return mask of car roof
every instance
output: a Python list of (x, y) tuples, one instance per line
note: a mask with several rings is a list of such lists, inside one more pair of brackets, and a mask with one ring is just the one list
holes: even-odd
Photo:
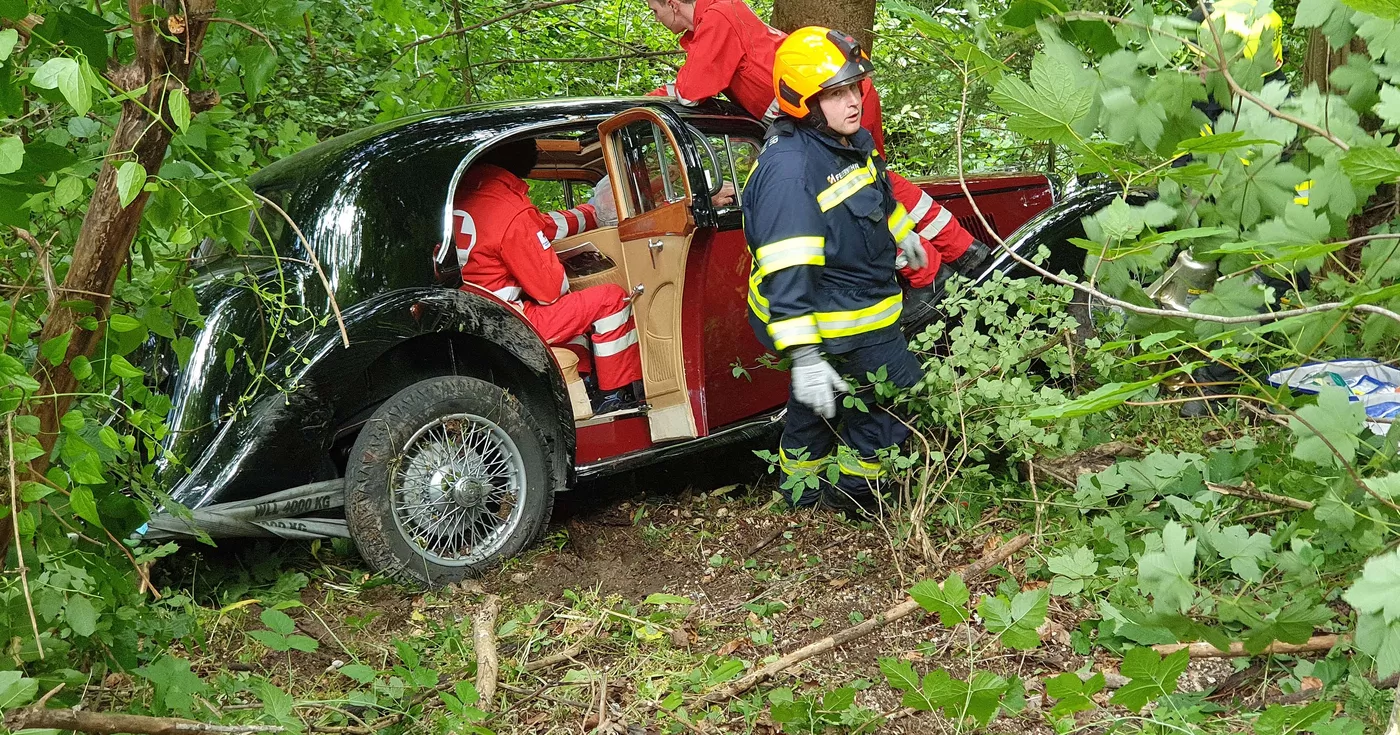
[(514, 129), (560, 125), (584, 118), (606, 117), (643, 105), (663, 105), (684, 118), (711, 116), (748, 118), (747, 113), (732, 103), (715, 99), (696, 107), (681, 106), (669, 97), (617, 97), (559, 98), (478, 103), (455, 108), (420, 113), (373, 125), (335, 137), (273, 163), (250, 177), (249, 185), (256, 190), (294, 188), (300, 183), (333, 172), (337, 177), (349, 174), (369, 157), (387, 156), (400, 157), (421, 155), (431, 149), (435, 155), (455, 155), (459, 160), (479, 144)]

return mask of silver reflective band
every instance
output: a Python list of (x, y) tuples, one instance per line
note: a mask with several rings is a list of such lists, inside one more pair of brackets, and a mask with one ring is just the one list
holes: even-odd
[(934, 203), (932, 197), (925, 192), (922, 192), (919, 202), (909, 214), (916, 223), (922, 220), (931, 209)]
[(605, 334), (621, 327), (627, 323), (632, 317), (632, 307), (628, 305), (618, 312), (608, 316), (603, 317), (595, 321), (592, 326), (596, 333), (600, 334)]
[(593, 346), (593, 352), (595, 356), (600, 358), (612, 356), (620, 353), (631, 346), (637, 344), (638, 338), (635, 328), (622, 337), (606, 342), (596, 342)]
[(902, 310), (902, 299), (892, 299), (886, 307), (877, 312), (856, 317), (842, 318), (834, 318), (836, 313), (817, 313), (816, 317), (818, 325), (823, 336), (848, 336), (853, 333), (859, 333), (859, 328), (880, 323), (900, 314)]
[(932, 239), (938, 235), (952, 219), (952, 214), (948, 209), (944, 208), (929, 225), (919, 232), (920, 236), (926, 239)]
[(519, 301), (523, 293), (522, 288), (517, 286), (511, 286), (492, 291), (492, 294), (505, 301)]
[(558, 211), (552, 211), (547, 214), (554, 223), (556, 230), (554, 239), (557, 240), (571, 235), (570, 226), (566, 217)]

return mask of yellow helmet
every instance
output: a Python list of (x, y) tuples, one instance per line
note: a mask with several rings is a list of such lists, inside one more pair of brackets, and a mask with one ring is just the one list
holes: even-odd
[(785, 39), (777, 50), (774, 67), (774, 84), (775, 96), (781, 112), (799, 119), (804, 118), (810, 113), (809, 102), (818, 92), (857, 81), (873, 72), (873, 66), (858, 42), (852, 36), (823, 27), (807, 26), (796, 30)]

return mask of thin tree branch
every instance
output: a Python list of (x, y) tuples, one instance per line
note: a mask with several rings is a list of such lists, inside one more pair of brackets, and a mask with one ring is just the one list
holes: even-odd
[[(234, 19), (219, 17), (210, 17), (207, 22), (214, 23), (223, 23), (233, 25), (241, 28), (257, 36), (276, 54), (276, 49), (268, 36), (263, 32), (250, 25)], [(315, 50), (313, 40), (312, 45), (312, 56), (314, 57)]]
[(45, 658), (43, 646), (27, 578), (27, 569), (23, 553), (23, 548), (17, 516), (19, 507), (15, 458), (14, 453), (13, 414), (6, 416), (8, 464), (8, 476), (10, 492), (10, 518), (22, 587), (29, 617), (35, 638), (37, 650), (40, 660)]
[(459, 29), (452, 29), (436, 35), (420, 39), (405, 45), (397, 56), (390, 63), (391, 67), (406, 55), (408, 51), (418, 46), (465, 33), (523, 14), (559, 6), (577, 4), (588, 0), (552, 0), (548, 2), (534, 3), (494, 17), (470, 26), (465, 26)]
[(473, 68), (479, 67), (503, 65), (545, 63), (585, 63), (613, 61), (627, 59), (636, 59), (683, 55), (685, 51), (674, 50), (670, 51), (649, 51), (586, 57), (516, 58), (509, 58), (472, 63)]

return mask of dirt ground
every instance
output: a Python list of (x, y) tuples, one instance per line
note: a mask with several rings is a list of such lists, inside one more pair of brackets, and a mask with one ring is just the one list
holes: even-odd
[[(480, 579), (428, 594), (369, 584), (355, 557), (319, 548), (301, 565), (310, 581), (296, 593), (303, 606), (288, 608), (300, 631), (319, 642), (316, 652), (275, 653), (249, 644), (245, 631), (260, 627), (256, 613), (270, 593), (239, 587), (296, 550), (234, 555), (203, 553), (204, 583), (192, 586), (220, 596), (200, 602), (229, 606), (237, 597), (260, 600), (232, 614), (221, 614), (210, 623), (205, 650), (192, 652), (206, 670), (247, 670), (266, 676), (300, 700), (334, 700), (346, 682), (335, 670), (351, 660), (387, 671), (399, 661), (393, 640), (409, 639), (444, 678), (470, 671), (475, 658), (470, 645), (471, 618), (486, 593), (502, 596), (505, 610), (499, 622), (504, 711), (489, 723), (495, 733), (586, 732), (596, 728), (600, 698), (608, 703), (607, 732), (776, 732), (759, 693), (728, 709), (677, 716), (656, 709), (666, 684), (728, 656), (756, 665), (868, 618), (905, 599), (904, 590), (923, 578), (944, 578), (1011, 534), (1015, 527), (991, 520), (949, 552), (938, 569), (908, 552), (892, 553), (890, 536), (876, 523), (857, 524), (826, 512), (789, 510), (775, 495), (764, 465), (742, 449), (584, 485), (559, 500), (550, 533), (534, 550)], [(1079, 669), (1113, 670), (1073, 651), (1069, 633), (1088, 612), (1064, 608), (1052, 597), (1050, 621), (1041, 631), (1046, 643), (1029, 653), (1002, 649), (978, 625), (946, 629), (935, 617), (916, 614), (790, 670), (758, 691), (785, 686), (800, 694), (856, 684), (856, 705), (888, 716), (889, 722), (860, 732), (915, 733), (952, 731), (938, 715), (903, 711), (899, 693), (885, 683), (877, 659), (890, 656), (910, 661), (921, 674), (939, 665), (962, 678), (974, 667), (1025, 681), (1026, 711), (994, 720), (989, 732), (1052, 733), (1039, 711), (1039, 678)], [(972, 586), (973, 605), (981, 593), (1038, 584), (1022, 579), (1023, 562), (1036, 553), (1034, 544)], [(1196, 663), (1183, 679), (1183, 689), (1212, 687), (1231, 673), (1230, 664)], [(549, 669), (525, 672), (527, 662), (564, 650), (578, 643), (570, 660)], [(654, 592), (684, 597), (694, 604), (664, 606), (645, 602)], [(653, 614), (661, 607), (677, 611), (670, 619)], [(188, 572), (187, 566), (174, 565), (172, 579)]]

